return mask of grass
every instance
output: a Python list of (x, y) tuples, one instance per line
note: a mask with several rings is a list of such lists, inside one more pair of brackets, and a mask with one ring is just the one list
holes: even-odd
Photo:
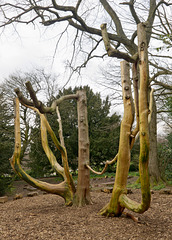
[(166, 187), (166, 185), (162, 183), (160, 184), (159, 184), (155, 186), (152, 187), (152, 190), (160, 190)]
[(138, 176), (139, 178), (139, 172), (129, 172), (129, 176)]

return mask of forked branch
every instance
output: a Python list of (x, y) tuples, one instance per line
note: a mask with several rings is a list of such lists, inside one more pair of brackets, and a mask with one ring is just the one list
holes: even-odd
[(51, 106), (52, 107), (45, 107), (43, 103), (37, 99), (36, 93), (35, 92), (30, 82), (28, 82), (30, 81), (26, 82), (26, 86), (31, 98), (34, 101), (31, 101), (24, 97), (22, 93), (19, 88), (15, 89), (15, 91), (21, 103), (28, 106), (37, 108), (38, 109), (40, 113), (51, 113), (55, 111), (56, 110), (56, 106), (58, 106), (62, 101), (72, 99), (77, 99), (78, 97), (78, 95), (76, 94), (67, 95), (63, 96), (56, 100), (54, 100)]
[[(41, 190), (51, 193), (56, 194), (64, 198), (66, 202), (67, 205), (71, 205), (73, 196), (72, 192), (69, 190), (69, 186), (66, 180), (59, 184), (50, 184), (36, 179), (27, 174), (22, 168), (20, 163), (21, 157), (20, 158), (21, 152), (21, 143), (20, 124), (20, 115), (19, 104), (19, 100), (20, 99), (16, 98), (15, 111), (15, 146), (14, 153), (11, 159), (10, 160), (12, 166), (15, 172), (24, 180), (34, 187), (35, 187)], [(50, 157), (53, 162), (54, 160), (54, 159), (50, 152)], [(63, 170), (61, 167), (61, 174), (63, 174)], [(60, 167), (58, 166), (57, 166), (58, 168)]]
[(135, 63), (138, 57), (138, 53), (137, 53), (132, 56), (131, 56), (124, 52), (122, 52), (118, 50), (113, 48), (110, 43), (109, 37), (107, 31), (106, 24), (102, 24), (101, 27), (102, 35), (106, 51), (107, 51), (108, 56), (113, 57), (117, 57), (117, 58), (126, 60), (128, 62)]

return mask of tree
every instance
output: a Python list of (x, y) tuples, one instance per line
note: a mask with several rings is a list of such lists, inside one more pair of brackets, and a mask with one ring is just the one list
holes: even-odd
[[(147, 102), (148, 94), (148, 84), (147, 51), (147, 47), (151, 42), (152, 31), (157, 9), (163, 4), (164, 5), (168, 6), (172, 4), (161, 0), (158, 4), (155, 0), (150, 0), (148, 7), (148, 12), (144, 9), (147, 14), (145, 14), (145, 23), (141, 24), (141, 18), (139, 15), (140, 11), (136, 12), (135, 1), (126, 2), (121, 4), (129, 6), (131, 16), (134, 20), (134, 24), (140, 26), (140, 32), (134, 29), (132, 36), (129, 32), (125, 32), (122, 26), (122, 22), (117, 14), (116, 7), (116, 2), (109, 4), (109, 2), (105, 0), (100, 0), (101, 5), (107, 14), (104, 15), (111, 25), (108, 30), (106, 24), (101, 24), (101, 31), (97, 25), (98, 21), (95, 22), (95, 27), (89, 27), (91, 19), (87, 13), (91, 11), (87, 11), (88, 7), (86, 1), (76, 1), (74, 6), (68, 6), (68, 1), (63, 5), (59, 5), (54, 1), (50, 1), (48, 5), (39, 1), (30, 2), (29, 9), (28, 6), (18, 5), (14, 5), (6, 3), (1, 5), (6, 21), (0, 26), (5, 26), (13, 22), (19, 22), (28, 23), (33, 22), (39, 18), (44, 26), (48, 26), (59, 22), (66, 21), (68, 24), (76, 29), (76, 37), (74, 40), (74, 46), (80, 36), (79, 43), (84, 43), (84, 36), (89, 35), (93, 42), (93, 47), (90, 52), (86, 55), (87, 57), (81, 67), (85, 66), (90, 58), (97, 57), (92, 54), (99, 47), (102, 40), (101, 36), (102, 36), (108, 56), (123, 59), (133, 64), (133, 79), (135, 83), (135, 92), (137, 96), (135, 96), (135, 109), (137, 122), (136, 129), (131, 132), (132, 120), (132, 108), (130, 115), (128, 109), (124, 115), (124, 119), (121, 126), (121, 132), (120, 145), (118, 155), (117, 173), (116, 180), (114, 187), (113, 196), (111, 202), (102, 212), (101, 214), (118, 216), (122, 214), (124, 207), (140, 212), (146, 211), (149, 206), (150, 202), (149, 180), (148, 177), (148, 170), (147, 166), (148, 162), (149, 147), (147, 114), (148, 114)], [(127, 134), (127, 132), (131, 133), (130, 137), (134, 139), (139, 129), (141, 142), (140, 147), (140, 173), (142, 189), (142, 204), (136, 204), (128, 199), (125, 192), (128, 163), (130, 159), (129, 152), (132, 147), (134, 140), (129, 141)], [(133, 105), (131, 103), (130, 85), (128, 81), (129, 87), (127, 84), (124, 94), (124, 106), (126, 107), (127, 104), (126, 99), (128, 99), (129, 105)], [(123, 159), (122, 149), (126, 144), (127, 162), (124, 175), (122, 173), (121, 163), (124, 164)], [(18, 11), (15, 17), (7, 17), (8, 7)], [(25, 18), (25, 15), (32, 11), (36, 14), (30, 18)], [(138, 100), (138, 78), (140, 81), (140, 87), (139, 102)], [(140, 37), (138, 47), (135, 42), (136, 36)], [(164, 74), (157, 68), (158, 73), (153, 74), (154, 76)], [(97, 5), (95, 5), (92, 11), (95, 11)], [(172, 72), (166, 67), (167, 72), (170, 73)], [(125, 121), (127, 122), (128, 128), (124, 125)], [(139, 65), (140, 75), (137, 70)], [(82, 50), (83, 45), (80, 45), (80, 49)], [(143, 37), (141, 34), (141, 28), (143, 32)], [(100, 19), (96, 15), (96, 20)], [(150, 63), (156, 68), (155, 64)], [(120, 186), (118, 189), (118, 183)], [(144, 102), (144, 107), (142, 102)]]
[[(109, 56), (121, 59), (134, 63), (137, 59), (137, 45), (135, 40), (137, 36), (136, 25), (142, 21), (146, 22), (147, 42), (151, 47), (149, 50), (149, 60), (151, 68), (150, 80), (151, 84), (157, 83), (163, 85), (156, 78), (166, 74), (172, 74), (170, 67), (165, 65), (170, 59), (169, 53), (165, 56), (159, 47), (159, 53), (157, 56), (153, 51), (158, 48), (154, 44), (153, 40), (155, 39), (160, 42), (156, 45), (161, 45), (161, 43), (167, 43), (170, 48), (171, 44), (170, 30), (171, 30), (168, 18), (167, 10), (170, 5), (169, 1), (161, 1), (151, 0), (143, 5), (135, 1), (123, 2), (117, 1), (109, 3), (107, 0), (94, 1), (91, 9), (88, 1), (73, 1), (73, 5), (68, 1), (64, 1), (60, 6), (56, 1), (52, 0), (52, 1), (43, 2), (37, 1), (24, 2), (11, 4), (9, 1), (0, 4), (4, 17), (2, 18), (0, 26), (5, 27), (13, 23), (23, 23), (25, 24), (41, 22), (45, 27), (65, 22), (68, 27), (64, 26), (65, 30), (60, 34), (58, 42), (63, 38), (64, 32), (73, 28), (76, 34), (71, 44), (74, 46), (73, 52), (68, 55), (72, 58), (67, 64), (74, 70), (72, 71), (80, 73), (81, 69), (85, 67), (89, 61), (94, 58), (104, 58), (105, 54), (102, 50), (102, 33), (99, 26), (104, 22), (108, 22), (108, 35), (109, 39), (113, 45), (114, 49), (108, 44), (106, 47)], [(150, 142), (150, 154), (154, 154), (150, 158), (150, 171), (152, 178), (157, 180), (160, 178), (160, 174), (157, 168), (156, 143), (156, 128), (149, 128), (153, 129), (150, 133), (152, 139)], [(123, 25), (126, 24), (126, 19), (123, 15), (129, 16), (127, 22), (128, 29), (124, 29)], [(156, 117), (152, 117), (152, 121), (155, 119), (151, 126), (156, 126)], [(159, 64), (157, 64), (157, 59), (161, 59), (165, 59)], [(84, 58), (83, 63), (79, 65), (80, 58)], [(78, 55), (78, 61), (73, 59)], [(92, 41), (89, 45), (84, 42)], [(11, 11), (13, 11), (12, 18), (11, 15)]]
[[(88, 126), (86, 102), (86, 95), (84, 91), (79, 91), (74, 95), (66, 95), (57, 100), (54, 100), (50, 107), (45, 107), (42, 102), (38, 101), (37, 97), (29, 81), (26, 85), (32, 99), (31, 101), (23, 97), (19, 89), (14, 90), (18, 96), (16, 99), (15, 135), (15, 148), (11, 163), (15, 171), (25, 180), (32, 185), (42, 190), (60, 195), (65, 199), (67, 205), (71, 205), (74, 198), (77, 205), (80, 206), (91, 203), (89, 188), (89, 147)], [(150, 186), (148, 170), (149, 150), (149, 131), (148, 114), (152, 112), (152, 97), (149, 105), (148, 102), (148, 64), (147, 43), (145, 27), (145, 24), (141, 23), (138, 26), (138, 50), (140, 77), (140, 93), (138, 99), (138, 87), (134, 86), (135, 94), (135, 103), (134, 105), (131, 90), (131, 85), (129, 71), (129, 64), (125, 61), (121, 61), (121, 74), (123, 90), (124, 114), (121, 125), (119, 149), (117, 155), (112, 162), (118, 158), (117, 165), (117, 169), (115, 181), (111, 199), (108, 205), (105, 206), (101, 211), (101, 215), (112, 216), (120, 216), (123, 212), (125, 207), (135, 212), (142, 213), (148, 209), (150, 205)], [(54, 186), (34, 179), (25, 172), (21, 167), (20, 163), (21, 145), (19, 113), (19, 100), (24, 105), (34, 110), (40, 115), (41, 121), (41, 131), (42, 145), (47, 156), (52, 166), (58, 172), (63, 176), (64, 180), (63, 182)], [(65, 99), (73, 99), (73, 98), (77, 99), (78, 121), (78, 141), (79, 145), (78, 166), (78, 185), (75, 195), (75, 188), (69, 169), (66, 150), (64, 144), (62, 133), (62, 129), (59, 118), (59, 131), (61, 143), (60, 144), (50, 126), (44, 114), (47, 113), (52, 113), (56, 108), (58, 115), (59, 115), (57, 106)], [(142, 199), (141, 203), (137, 203), (127, 197), (126, 185), (130, 162), (130, 152), (132, 148), (139, 130), (140, 128), (140, 145), (139, 168), (141, 185)], [(47, 131), (48, 131), (54, 143), (61, 154), (62, 158), (63, 168), (58, 164), (54, 155), (48, 145), (47, 136)], [(105, 26), (102, 26), (102, 32), (105, 44), (108, 40), (108, 38)], [(137, 114), (136, 118), (137, 122), (135, 129), (131, 131), (134, 119), (135, 110)], [(133, 68), (133, 74), (136, 74), (136, 68)]]
[(0, 123), (1, 121), (0, 128), (0, 153), (1, 151), (0, 158), (0, 196), (4, 195), (9, 186), (12, 181), (12, 169), (10, 166), (9, 158), (11, 157), (13, 150), (14, 141), (14, 137), (13, 128), (14, 128), (13, 121), (13, 113), (8, 110), (8, 106), (5, 102), (4, 99), (4, 95), (0, 88)]
[[(14, 112), (14, 102), (15, 94), (14, 89), (16, 88), (20, 88), (25, 97), (29, 97), (28, 93), (26, 90), (25, 86), (25, 82), (29, 80), (35, 88), (36, 92), (41, 95), (44, 96), (45, 101), (50, 101), (50, 95), (52, 98), (55, 93), (56, 95), (57, 89), (57, 84), (55, 83), (56, 79), (57, 76), (53, 76), (49, 74), (46, 74), (43, 69), (36, 69), (30, 72), (21, 72), (19, 71), (10, 75), (9, 77), (4, 80), (4, 82), (1, 86), (1, 90), (3, 93), (3, 98), (6, 103), (8, 106), (6, 115), (7, 114), (11, 115), (11, 112)], [(34, 117), (34, 116), (30, 110), (24, 106), (22, 106), (21, 113), (21, 128), (22, 148), (22, 152), (21, 157), (22, 159), (24, 155), (28, 148), (31, 141), (31, 137), (30, 133)]]
[[(58, 98), (64, 95), (69, 94), (73, 94), (77, 91), (82, 89), (86, 91), (87, 98), (88, 114), (88, 121), (90, 144), (90, 162), (97, 167), (101, 165), (99, 164), (111, 158), (117, 153), (117, 149), (119, 134), (118, 135), (119, 129), (119, 118), (115, 113), (110, 117), (108, 116), (110, 109), (110, 104), (108, 98), (102, 101), (99, 93), (93, 93), (92, 89), (88, 86), (78, 88), (76, 87), (72, 90), (71, 88), (62, 90), (64, 91), (59, 93)], [(67, 150), (70, 164), (70, 155), (73, 160), (73, 156), (77, 157), (77, 137), (76, 139), (77, 133), (77, 123), (75, 105), (76, 107), (76, 102), (72, 100), (69, 102), (63, 102), (59, 107), (61, 115), (63, 126), (63, 132), (65, 143)], [(71, 150), (74, 151), (71, 156), (70, 154)]]
[(171, 180), (172, 176), (171, 174), (172, 166), (172, 160), (171, 156), (172, 148), (172, 133), (171, 129), (172, 115), (172, 97), (167, 97), (165, 103), (167, 111), (166, 109), (166, 111), (168, 118), (167, 124), (168, 128), (167, 129), (169, 130), (167, 135), (164, 137), (163, 142), (160, 142), (158, 146), (158, 156), (159, 164), (161, 171), (161, 175), (164, 180)]
[[(56, 97), (57, 99), (65, 95), (69, 95), (73, 94), (79, 90), (85, 90), (87, 97), (88, 118), (88, 122), (90, 145), (90, 161), (91, 165), (99, 169), (104, 163), (107, 159), (112, 159), (117, 153), (119, 138), (119, 117), (115, 113), (111, 116), (109, 116), (110, 106), (108, 98), (102, 101), (100, 94), (98, 93), (95, 94), (90, 87), (86, 86), (81, 88), (74, 87), (74, 89), (70, 88), (59, 91), (59, 93)], [(77, 161), (78, 153), (78, 133), (77, 112), (77, 104), (75, 100), (72, 99), (68, 101), (64, 101), (59, 105), (59, 109), (61, 117), (63, 128), (63, 134), (64, 140), (68, 155), (69, 166), (75, 171), (78, 167)], [(38, 128), (39, 128), (39, 124), (32, 130), (38, 134), (33, 133), (36, 137), (31, 144), (31, 159), (30, 166), (32, 169), (32, 174), (38, 173), (38, 174), (46, 174), (50, 170), (48, 162), (45, 154), (42, 149), (40, 136)], [(57, 122), (55, 114), (47, 115), (47, 118), (54, 132), (57, 133)], [(61, 163), (60, 155), (57, 155), (50, 138), (48, 138), (49, 144), (59, 163)], [(45, 155), (45, 159), (43, 156)]]

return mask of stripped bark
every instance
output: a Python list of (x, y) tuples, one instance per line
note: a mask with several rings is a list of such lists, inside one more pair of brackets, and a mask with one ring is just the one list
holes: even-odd
[[(56, 194), (64, 198), (66, 205), (71, 205), (72, 203), (72, 197), (67, 181), (63, 181), (62, 183), (58, 184), (50, 184), (36, 179), (27, 174), (22, 168), (20, 163), (21, 159), (20, 154), (21, 156), (21, 143), (20, 124), (20, 117), (19, 102), (18, 98), (16, 98), (15, 111), (15, 147), (13, 156), (10, 160), (12, 166), (14, 170), (21, 178), (34, 187), (46, 192)], [(51, 153), (51, 150), (48, 155), (50, 159), (54, 162), (54, 157)], [(63, 169), (56, 165), (57, 169), (60, 170), (60, 171), (63, 176)], [(48, 147), (46, 142), (42, 143), (46, 145), (46, 151), (49, 151), (49, 147)], [(44, 128), (43, 131), (44, 133)]]
[(117, 166), (116, 175), (114, 186), (111, 199), (109, 203), (100, 211), (101, 214), (107, 216), (120, 216), (125, 208), (133, 211), (138, 213), (142, 213), (146, 211), (149, 207), (151, 198), (150, 191), (150, 187), (148, 166), (149, 156), (149, 130), (148, 115), (149, 111), (148, 106), (148, 84), (149, 82), (147, 44), (146, 37), (145, 25), (142, 23), (140, 23), (137, 30), (138, 36), (139, 67), (140, 71), (140, 83), (139, 106), (139, 118), (140, 140), (139, 172), (140, 174), (141, 187), (142, 199), (141, 204), (136, 202), (127, 197), (127, 193), (126, 189), (128, 172), (130, 163), (130, 152), (131, 144), (130, 140), (131, 134), (131, 129), (134, 119), (132, 98), (130, 86), (125, 86), (125, 82), (129, 82), (129, 66), (127, 69), (127, 63), (122, 61), (121, 66), (121, 72), (123, 91), (124, 113), (121, 125), (120, 138), (118, 158)]
[(78, 183), (75, 201), (75, 205), (82, 206), (86, 204), (90, 204), (91, 203), (90, 190), (89, 188), (90, 184), (90, 172), (86, 165), (87, 163), (89, 166), (89, 143), (88, 126), (87, 109), (87, 105), (86, 92), (84, 91), (79, 91), (77, 92), (78, 96), (77, 106), (78, 114), (78, 142), (79, 146), (78, 159)]
[(120, 137), (119, 148), (117, 165), (115, 181), (111, 199), (108, 205), (103, 208), (100, 212), (102, 215), (109, 216), (120, 216), (125, 208), (120, 206), (119, 198), (122, 193), (126, 193), (127, 191), (126, 187), (128, 174), (130, 163), (130, 140), (131, 130), (134, 119), (134, 108), (131, 90), (131, 86), (129, 70), (129, 65), (126, 61), (122, 61), (121, 64), (121, 77), (123, 93), (124, 113), (124, 114), (121, 125), (120, 133)]
[(148, 115), (149, 111), (148, 106), (148, 85), (149, 81), (148, 64), (147, 43), (146, 38), (145, 26), (143, 23), (139, 23), (141, 24), (138, 24), (138, 45), (139, 57), (140, 79), (140, 85), (139, 106), (140, 128), (140, 147), (139, 166), (139, 170), (141, 186), (142, 198), (141, 203), (138, 203), (128, 198), (126, 194), (122, 194), (119, 199), (121, 206), (125, 207), (133, 211), (138, 213), (142, 213), (144, 212), (149, 208), (150, 204), (151, 197), (150, 190), (150, 186), (148, 166), (149, 158), (149, 130)]
[[(77, 94), (64, 96), (59, 99), (55, 100), (50, 108), (45, 107), (37, 98), (36, 94), (33, 89), (30, 83), (27, 81), (26, 85), (31, 97), (33, 102), (25, 98), (22, 94), (19, 89), (15, 90), (19, 98), (19, 100), (17, 98), (17, 107), (19, 112), (19, 101), (25, 106), (30, 108), (38, 113), (40, 117), (41, 121), (41, 136), (42, 146), (46, 154), (53, 169), (58, 173), (64, 178), (64, 182), (57, 186), (48, 184), (34, 179), (24, 172), (20, 165), (21, 153), (21, 149), (19, 152), (20, 157), (18, 160), (18, 150), (15, 146), (15, 148), (13, 159), (11, 163), (14, 169), (20, 177), (36, 188), (62, 196), (65, 200), (67, 205), (72, 205), (74, 200), (76, 205), (81, 206), (91, 203), (90, 191), (89, 186), (89, 181), (90, 175), (89, 170), (86, 166), (86, 164), (89, 164), (89, 140), (88, 129), (87, 108), (86, 93), (83, 91), (78, 91)], [(79, 148), (78, 155), (79, 153), (78, 175), (78, 181), (77, 192), (71, 175), (69, 169), (67, 154), (66, 149), (64, 145), (64, 141), (62, 131), (62, 126), (58, 106), (63, 100), (72, 99), (72, 97), (78, 101), (77, 107), (78, 109), (78, 130)], [(43, 113), (51, 112), (52, 110), (57, 112), (58, 117), (59, 121), (59, 131), (60, 139), (61, 143), (59, 142), (51, 128), (44, 114)], [(47, 130), (56, 147), (60, 151), (62, 159), (63, 167), (59, 165), (55, 157), (48, 144), (47, 135)], [(16, 130), (19, 134), (20, 128), (20, 124), (18, 119), (15, 124)], [(21, 146), (20, 134), (16, 135), (15, 141)], [(60, 193), (58, 188), (60, 185)]]

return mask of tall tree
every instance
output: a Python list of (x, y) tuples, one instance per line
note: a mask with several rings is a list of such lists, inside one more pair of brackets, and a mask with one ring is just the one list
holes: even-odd
[[(67, 205), (71, 205), (74, 199), (78, 206), (91, 203), (89, 188), (89, 169), (91, 169), (89, 165), (89, 141), (88, 132), (87, 107), (86, 93), (83, 91), (79, 91), (74, 95), (67, 95), (53, 101), (50, 107), (45, 107), (43, 103), (38, 100), (30, 82), (27, 82), (26, 85), (31, 97), (32, 101), (24, 97), (18, 88), (15, 91), (18, 96), (16, 100), (15, 133), (15, 150), (11, 162), (14, 169), (22, 178), (32, 185), (42, 190), (60, 195), (65, 199)], [(121, 76), (123, 91), (124, 115), (121, 123), (119, 148), (117, 156), (111, 162), (117, 159), (117, 169), (115, 181), (111, 199), (109, 203), (101, 210), (101, 215), (112, 216), (120, 216), (123, 212), (125, 207), (135, 212), (142, 213), (146, 211), (150, 205), (150, 185), (148, 169), (149, 153), (149, 130), (148, 115), (152, 113), (152, 106), (153, 96), (150, 97), (150, 103), (148, 103), (148, 98), (149, 94), (148, 90), (149, 82), (148, 60), (146, 31), (145, 30), (146, 26), (143, 22), (138, 25), (138, 52), (140, 80), (140, 93), (138, 96), (137, 74), (137, 69), (135, 65), (133, 67), (133, 74), (135, 83), (134, 88), (134, 104), (133, 101), (129, 69), (129, 63), (125, 61), (121, 61)], [(24, 105), (36, 111), (39, 115), (41, 119), (41, 133), (42, 145), (47, 156), (53, 168), (63, 176), (64, 180), (63, 182), (54, 186), (35, 179), (28, 175), (21, 167), (20, 162), (21, 148), (19, 100)], [(78, 185), (75, 195), (75, 187), (71, 176), (69, 170), (67, 154), (62, 135), (62, 129), (59, 123), (60, 132), (59, 130), (61, 144), (60, 144), (50, 126), (44, 114), (53, 112), (58, 109), (58, 105), (64, 100), (74, 99), (73, 98), (77, 99), (78, 121), (78, 169)], [(135, 141), (135, 138), (140, 129), (140, 145), (139, 168), (142, 198), (141, 203), (138, 203), (128, 198), (126, 188), (131, 155), (130, 152)], [(63, 167), (58, 164), (54, 155), (49, 147), (47, 139), (47, 130), (57, 148), (61, 152)], [(105, 24), (101, 27), (104, 43), (109, 42)], [(132, 130), (135, 112), (137, 121), (136, 127)], [(59, 121), (60, 124), (60, 116)]]
[[(127, 2), (116, 1), (112, 2), (105, 0), (91, 2), (91, 7), (89, 1), (84, 1), (80, 0), (71, 2), (69, 1), (62, 1), (61, 5), (56, 2), (55, 0), (43, 1), (23, 1), (20, 3), (16, 2), (12, 3), (5, 1), (0, 4), (4, 18), (1, 19), (0, 27), (5, 27), (10, 24), (15, 23), (37, 23), (40, 21), (45, 27), (66, 22), (65, 29), (66, 31), (72, 28), (76, 34), (72, 41), (74, 47), (73, 52), (69, 54), (70, 58), (68, 62), (74, 72), (80, 72), (81, 68), (85, 67), (89, 61), (94, 58), (103, 57), (106, 55), (102, 49), (102, 33), (99, 26), (104, 22), (108, 22), (107, 35), (112, 44), (106, 44), (107, 54), (111, 57), (123, 59), (129, 62), (135, 63), (137, 59), (137, 45), (135, 40), (137, 36), (136, 25), (143, 21), (146, 23), (147, 42), (150, 46), (149, 51), (150, 56), (149, 59), (151, 67), (151, 82), (152, 84), (157, 82), (157, 77), (166, 74), (172, 74), (169, 64), (167, 67), (164, 63), (171, 59), (170, 58), (169, 54), (164, 55), (162, 50), (158, 55), (160, 56), (155, 56), (154, 51), (154, 38), (158, 41), (157, 45), (159, 45), (163, 42), (167, 42), (171, 44), (171, 37), (170, 33), (171, 29), (170, 20), (168, 20), (168, 9), (171, 4), (170, 1), (162, 1), (150, 0), (143, 4), (138, 1), (131, 0)], [(157, 159), (156, 155), (150, 156), (150, 172), (153, 178), (159, 180), (159, 171), (153, 166), (157, 165)], [(156, 129), (153, 131), (149, 131), (152, 139), (150, 143), (151, 153), (156, 153)], [(162, 60), (162, 54), (164, 61), (157, 65), (156, 59), (161, 58)], [(83, 62), (79, 67), (78, 64), (82, 56)], [(63, 39), (64, 31), (63, 31), (58, 40)], [(89, 40), (93, 42), (88, 45), (84, 43)], [(157, 122), (153, 121), (151, 125), (155, 126)], [(73, 59), (78, 56), (78, 61)], [(152, 117), (152, 121), (157, 119)]]

